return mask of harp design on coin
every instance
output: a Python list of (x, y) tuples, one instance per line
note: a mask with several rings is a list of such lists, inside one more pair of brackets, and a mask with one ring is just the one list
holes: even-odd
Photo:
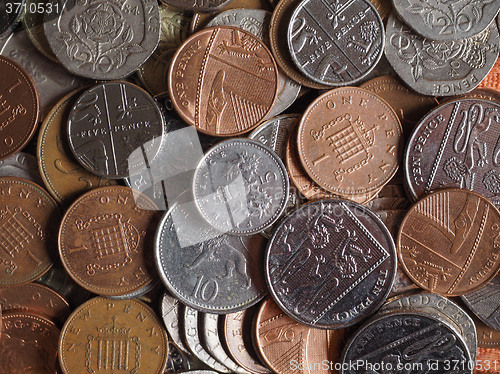
[(142, 347), (138, 337), (131, 336), (132, 329), (118, 323), (116, 316), (113, 316), (111, 322), (97, 329), (97, 336), (90, 334), (87, 336), (88, 342), (86, 346), (86, 360), (85, 364), (89, 373), (95, 373), (104, 370), (108, 371), (111, 370), (120, 372), (135, 373), (140, 366), (141, 352)]

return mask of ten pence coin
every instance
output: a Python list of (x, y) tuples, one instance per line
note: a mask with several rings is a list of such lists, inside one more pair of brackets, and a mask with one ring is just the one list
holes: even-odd
[(432, 292), (447, 296), (462, 295), (481, 288), (495, 276), (500, 266), (500, 214), (493, 204), (484, 197), (474, 192), (461, 189), (443, 189), (432, 193), (421, 199), (411, 207), (404, 219), (399, 230), (397, 244), (400, 263), (405, 271), (417, 285)]
[(51, 48), (58, 59), (67, 70), (76, 75), (98, 80), (109, 80), (125, 78), (139, 68), (154, 51), (158, 44), (160, 35), (160, 18), (157, 0), (129, 0), (122, 2), (115, 0), (103, 2), (96, 2), (73, 0), (65, 1), (59, 0), (53, 4), (57, 9), (55, 13), (45, 15), (44, 22), (45, 34)]
[(278, 70), (272, 54), (259, 39), (249, 32), (230, 26), (219, 26), (203, 30), (190, 37), (178, 50), (172, 62), (169, 73), (169, 90), (172, 101), (179, 114), (187, 123), (196, 126), (197, 130), (210, 135), (221, 136), (232, 136), (242, 134), (251, 130), (259, 124), (270, 112), (277, 96), (278, 86)]
[(113, 373), (123, 372), (141, 374), (163, 374), (165, 370), (168, 356), (168, 344), (167, 335), (161, 322), (152, 309), (145, 304), (137, 300), (111, 300), (100, 297), (96, 297), (77, 308), (70, 316), (62, 329), (59, 341), (59, 361), (64, 374), (80, 374), (86, 372), (94, 373), (96, 372)]
[(154, 268), (152, 251), (154, 236), (159, 217), (154, 204), (146, 196), (134, 194), (131, 188), (121, 186), (100, 187), (84, 194), (68, 208), (61, 224), (59, 232), (59, 251), (64, 267), (73, 279), (84, 288), (97, 294), (109, 296), (119, 296), (126, 295), (141, 289), (153, 281)]
[(61, 215), (56, 203), (48, 193), (36, 184), (25, 179), (12, 177), (1, 177), (0, 183), (0, 286), (9, 286), (33, 281), (49, 270), (53, 263), (56, 253), (54, 246), (57, 234), (58, 225), (61, 219)]
[(384, 186), (396, 172), (402, 149), (402, 129), (398, 118), (393, 109), (382, 99), (373, 93), (356, 87), (345, 87), (329, 91), (319, 97), (308, 107), (301, 120), (298, 131), (298, 151), (301, 163), (309, 176), (320, 186), (345, 198), (350, 196), (372, 192)]
[(2, 316), (1, 321), (3, 328), (0, 338), (0, 367), (4, 373), (25, 373), (52, 374), (56, 373), (58, 349), (58, 340), (60, 335), (60, 331), (53, 322), (43, 317), (28, 313), (18, 312), (5, 312)]
[(19, 64), (8, 58), (0, 56), (0, 75), (2, 78), (0, 81), (0, 159), (4, 159), (21, 150), (30, 140), (34, 134), (38, 125), (40, 108), (38, 92), (32, 79), (24, 69)]

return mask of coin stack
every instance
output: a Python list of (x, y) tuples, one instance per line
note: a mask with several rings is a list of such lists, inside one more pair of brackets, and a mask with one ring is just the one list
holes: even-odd
[(258, 374), (327, 373), (500, 373), (500, 202), (500, 91), (496, 91), (500, 39), (497, 23), (500, 1), (388, 0), (23, 0), (0, 2), (0, 350), (0, 373), (117, 373), (158, 374), (181, 372)]

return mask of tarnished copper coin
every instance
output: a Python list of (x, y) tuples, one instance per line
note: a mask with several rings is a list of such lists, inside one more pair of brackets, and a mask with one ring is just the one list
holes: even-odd
[(34, 134), (38, 124), (40, 107), (38, 93), (32, 79), (24, 69), (19, 64), (8, 58), (0, 56), (0, 92), (0, 159), (6, 158), (19, 151), (27, 144)]
[(53, 322), (43, 317), (27, 313), (15, 312), (7, 312), (2, 315), (1, 321), (3, 328), (0, 338), (0, 369), (4, 373), (23, 373), (52, 374), (56, 373), (58, 348), (58, 341), (60, 332)]
[(0, 308), (5, 312), (16, 310), (29, 313), (31, 311), (45, 316), (51, 320), (58, 323), (61, 328), (67, 318), (70, 314), (71, 310), (66, 300), (56, 292), (49, 288), (43, 285), (34, 283), (27, 284), (10, 287), (0, 288)]
[(402, 222), (398, 235), (397, 246), (400, 263), (405, 271), (417, 285), (432, 292), (447, 296), (461, 295), (479, 289), (495, 276), (500, 266), (500, 213), (488, 199), (474, 192), (460, 189), (442, 189), (427, 195), (412, 206)]
[(0, 183), (0, 286), (15, 285), (32, 281), (44, 274), (52, 265), (57, 252), (54, 246), (61, 215), (56, 203), (48, 193), (37, 185), (24, 179), (12, 177), (1, 177)]
[(168, 344), (167, 335), (161, 322), (152, 309), (145, 304), (137, 300), (111, 300), (101, 297), (97, 297), (83, 304), (73, 312), (63, 327), (59, 341), (59, 361), (64, 374), (102, 373), (164, 374), (168, 356)]
[(344, 330), (326, 330), (316, 329), (299, 323), (285, 314), (272, 299), (267, 299), (261, 306), (255, 320), (255, 344), (261, 356), (274, 372), (280, 374), (293, 374), (301, 368), (309, 368), (308, 373), (313, 374), (338, 373), (332, 366), (318, 368), (317, 363), (328, 362), (339, 363), (341, 350), (344, 342)]
[(407, 189), (412, 198), (417, 198), (434, 190), (445, 187), (462, 188), (472, 190), (490, 199), (496, 206), (500, 206), (500, 144), (497, 140), (500, 136), (500, 103), (475, 99), (462, 99), (443, 104), (431, 112), (422, 119), (409, 140), (404, 162)]
[(197, 12), (214, 12), (221, 9), (224, 5), (228, 4), (233, 0), (160, 0), (164, 3), (183, 10)]
[(345, 87), (329, 91), (319, 97), (308, 107), (301, 120), (298, 132), (298, 151), (301, 163), (309, 176), (319, 185), (329, 191), (344, 197), (372, 192), (384, 186), (397, 171), (399, 157), (402, 150), (402, 129), (398, 118), (393, 109), (383, 100), (371, 92), (355, 87)]
[(38, 137), (37, 150), (37, 156), (40, 173), (43, 179), (45, 186), (57, 202), (65, 206), (69, 206), (77, 197), (87, 190), (106, 185), (112, 185), (117, 184), (115, 180), (108, 179), (91, 173), (79, 165), (71, 152), (67, 138), (67, 129), (66, 127), (70, 112), (74, 103), (83, 90), (77, 90), (62, 98), (59, 102), (47, 116), (41, 126)]
[(392, 286), (396, 270), (396, 251), (393, 239), (385, 226), (369, 209), (348, 200), (322, 200), (304, 205), (286, 218), (275, 232), (268, 244), (265, 260), (266, 279), (272, 297), (283, 311), (296, 320), (309, 326), (326, 329), (338, 329), (357, 323), (371, 314), (384, 302)]
[(278, 86), (278, 70), (272, 54), (259, 39), (250, 33), (238, 28), (227, 26), (219, 26), (200, 31), (188, 39), (178, 50), (172, 62), (169, 73), (169, 91), (174, 106), (183, 119), (203, 133), (218, 136), (233, 136), (247, 132), (257, 126), (270, 112), (277, 96)]
[(83, 195), (70, 206), (63, 218), (59, 232), (59, 252), (64, 266), (72, 278), (85, 289), (101, 295), (112, 296), (122, 296), (137, 291), (152, 282), (154, 273), (153, 252), (154, 234), (159, 217), (154, 204), (143, 195), (135, 195), (131, 188), (120, 186), (111, 186), (98, 188)]
[[(500, 348), (500, 330), (496, 330), (488, 326), (481, 321), (474, 315), (472, 315), (476, 327), (477, 333), (478, 343), (478, 347), (483, 348)], [(479, 359), (479, 353), (478, 356)]]

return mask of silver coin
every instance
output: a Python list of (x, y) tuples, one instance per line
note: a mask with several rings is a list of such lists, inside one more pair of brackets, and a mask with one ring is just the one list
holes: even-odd
[(469, 0), (462, 0), (451, 2), (441, 0), (437, 1), (419, 0), (391, 0), (394, 8), (398, 14), (410, 28), (420, 35), (433, 40), (442, 41), (450, 41), (457, 40), (473, 36), (482, 32), (490, 25), (497, 15), (500, 8), (500, 0), (489, 0), (485, 1)]
[(364, 78), (376, 65), (383, 53), (384, 45), (384, 28), (382, 20), (374, 6), (367, 0), (338, 0), (334, 1), (314, 0), (302, 0), (297, 6), (291, 18), (288, 29), (287, 40), (291, 56), (298, 69), (309, 78), (321, 84), (332, 86), (342, 86), (352, 84)]
[(49, 112), (62, 97), (78, 88), (89, 84), (88, 81), (74, 76), (66, 71), (63, 67), (49, 60), (38, 51), (31, 42), (25, 30), (20, 30), (11, 34), (0, 49), (0, 54), (10, 58), (19, 63), (27, 71), (34, 82), (39, 93), (42, 118)]
[(489, 72), (496, 62), (499, 52), (499, 34), (497, 26), (493, 23), (483, 32), (470, 38), (447, 42), (432, 41), (416, 34), (407, 26), (400, 21), (396, 15), (392, 13), (387, 21), (385, 55), (396, 72), (409, 87), (422, 94), (436, 96), (449, 96), (462, 94), (473, 90)]
[[(261, 9), (250, 9), (240, 8), (238, 9), (231, 9), (217, 14), (207, 25), (207, 27), (224, 25), (238, 27), (251, 33), (263, 41), (268, 48), (270, 48), (269, 31), (272, 13)], [(274, 104), (270, 112), (266, 118), (271, 118), (279, 114), (289, 107), (297, 98), (300, 92), (302, 86), (288, 77), (281, 69), (278, 69), (278, 95)]]
[(168, 346), (168, 352), (169, 352), (165, 374), (169, 373), (184, 372), (190, 370), (190, 364), (188, 359), (184, 353), (173, 343), (169, 341)]
[(124, 295), (114, 296), (105, 296), (110, 299), (121, 300), (127, 300), (135, 298), (138, 298), (146, 294), (155, 288), (158, 284), (158, 282), (150, 282), (150, 283), (136, 291)]
[[(471, 374), (474, 366), (463, 338), (453, 327), (444, 321), (428, 314), (404, 311), (383, 315), (373, 319), (361, 326), (351, 338), (344, 351), (342, 362), (342, 374), (354, 374), (375, 372), (382, 373), (404, 373), (413, 374), (428, 373)], [(358, 362), (360, 366), (354, 367), (348, 364)], [(384, 365), (383, 370), (380, 365)]]
[(158, 4), (156, 0), (99, 1), (81, 0), (54, 0), (53, 7), (57, 6), (56, 15), (46, 15), (44, 22), (44, 31), (50, 46), (56, 56), (66, 69), (76, 75), (98, 80), (110, 80), (124, 78), (131, 74), (141, 66), (154, 51), (159, 43), (160, 35), (160, 20)]
[(424, 312), (430, 310), (437, 312), (437, 315), (442, 315), (446, 316), (461, 335), (466, 343), (472, 358), (475, 362), (477, 349), (477, 335), (474, 322), (470, 316), (462, 308), (452, 301), (440, 295), (429, 293), (420, 293), (415, 295), (401, 296), (385, 304), (380, 308), (379, 312), (397, 309), (415, 309)]
[(248, 374), (249, 372), (242, 368), (231, 359), (223, 348), (220, 338), (222, 332), (219, 331), (219, 315), (208, 313), (199, 313), (201, 325), (200, 331), (202, 338), (202, 343), (205, 349), (216, 359), (225, 366), (235, 373), (244, 374)]
[(181, 308), (182, 304), (180, 304), (179, 300), (165, 292), (164, 292), (161, 298), (160, 303), (160, 310), (163, 321), (169, 335), (172, 340), (177, 347), (186, 353), (190, 353), (188, 349), (185, 345), (181, 336), (180, 316), (182, 312), (183, 312)]
[(155, 250), (155, 258), (161, 279), (168, 290), (185, 304), (198, 310), (217, 314), (234, 312), (248, 308), (264, 297), (266, 290), (261, 264), (265, 243), (264, 237), (258, 235), (241, 237), (218, 232), (208, 225), (200, 215), (193, 201), (186, 198), (174, 204), (162, 218), (157, 232)]
[(6, 159), (0, 161), (0, 177), (9, 176), (20, 177), (29, 180), (38, 184), (41, 186), (44, 186), (38, 167), (38, 163), (36, 158), (30, 154), (23, 152), (19, 152)]
[(157, 105), (147, 92), (132, 84), (125, 82), (110, 82), (97, 85), (87, 90), (79, 96), (69, 115), (68, 126), (68, 137), (71, 150), (77, 160), (84, 168), (97, 175), (110, 178), (124, 178), (137, 173), (146, 167), (146, 161), (152, 161), (158, 154), (161, 144), (164, 131), (164, 119)]
[(209, 367), (217, 371), (224, 373), (231, 373), (230, 369), (220, 363), (205, 350), (202, 345), (200, 339), (200, 332), (198, 327), (199, 313), (198, 311), (187, 306), (184, 308), (184, 336), (188, 347), (192, 354)]
[(24, 8), (26, 5), (26, 0), (12, 1), (2, 0), (0, 3), (0, 35), (6, 35), (14, 29), (19, 19), (24, 12)]
[(281, 215), (286, 207), (289, 191), (289, 183), (287, 174), (284, 164), (276, 154), (255, 140), (233, 139), (219, 143), (209, 150), (197, 166), (193, 180), (193, 190), (196, 204), (205, 220), (212, 226), (222, 232), (239, 235), (250, 235), (261, 232), (272, 225)]
[(477, 291), (461, 296), (461, 298), (471, 311), (482, 320), (485, 324), (494, 329), (500, 330), (500, 276), (496, 276), (493, 280)]

